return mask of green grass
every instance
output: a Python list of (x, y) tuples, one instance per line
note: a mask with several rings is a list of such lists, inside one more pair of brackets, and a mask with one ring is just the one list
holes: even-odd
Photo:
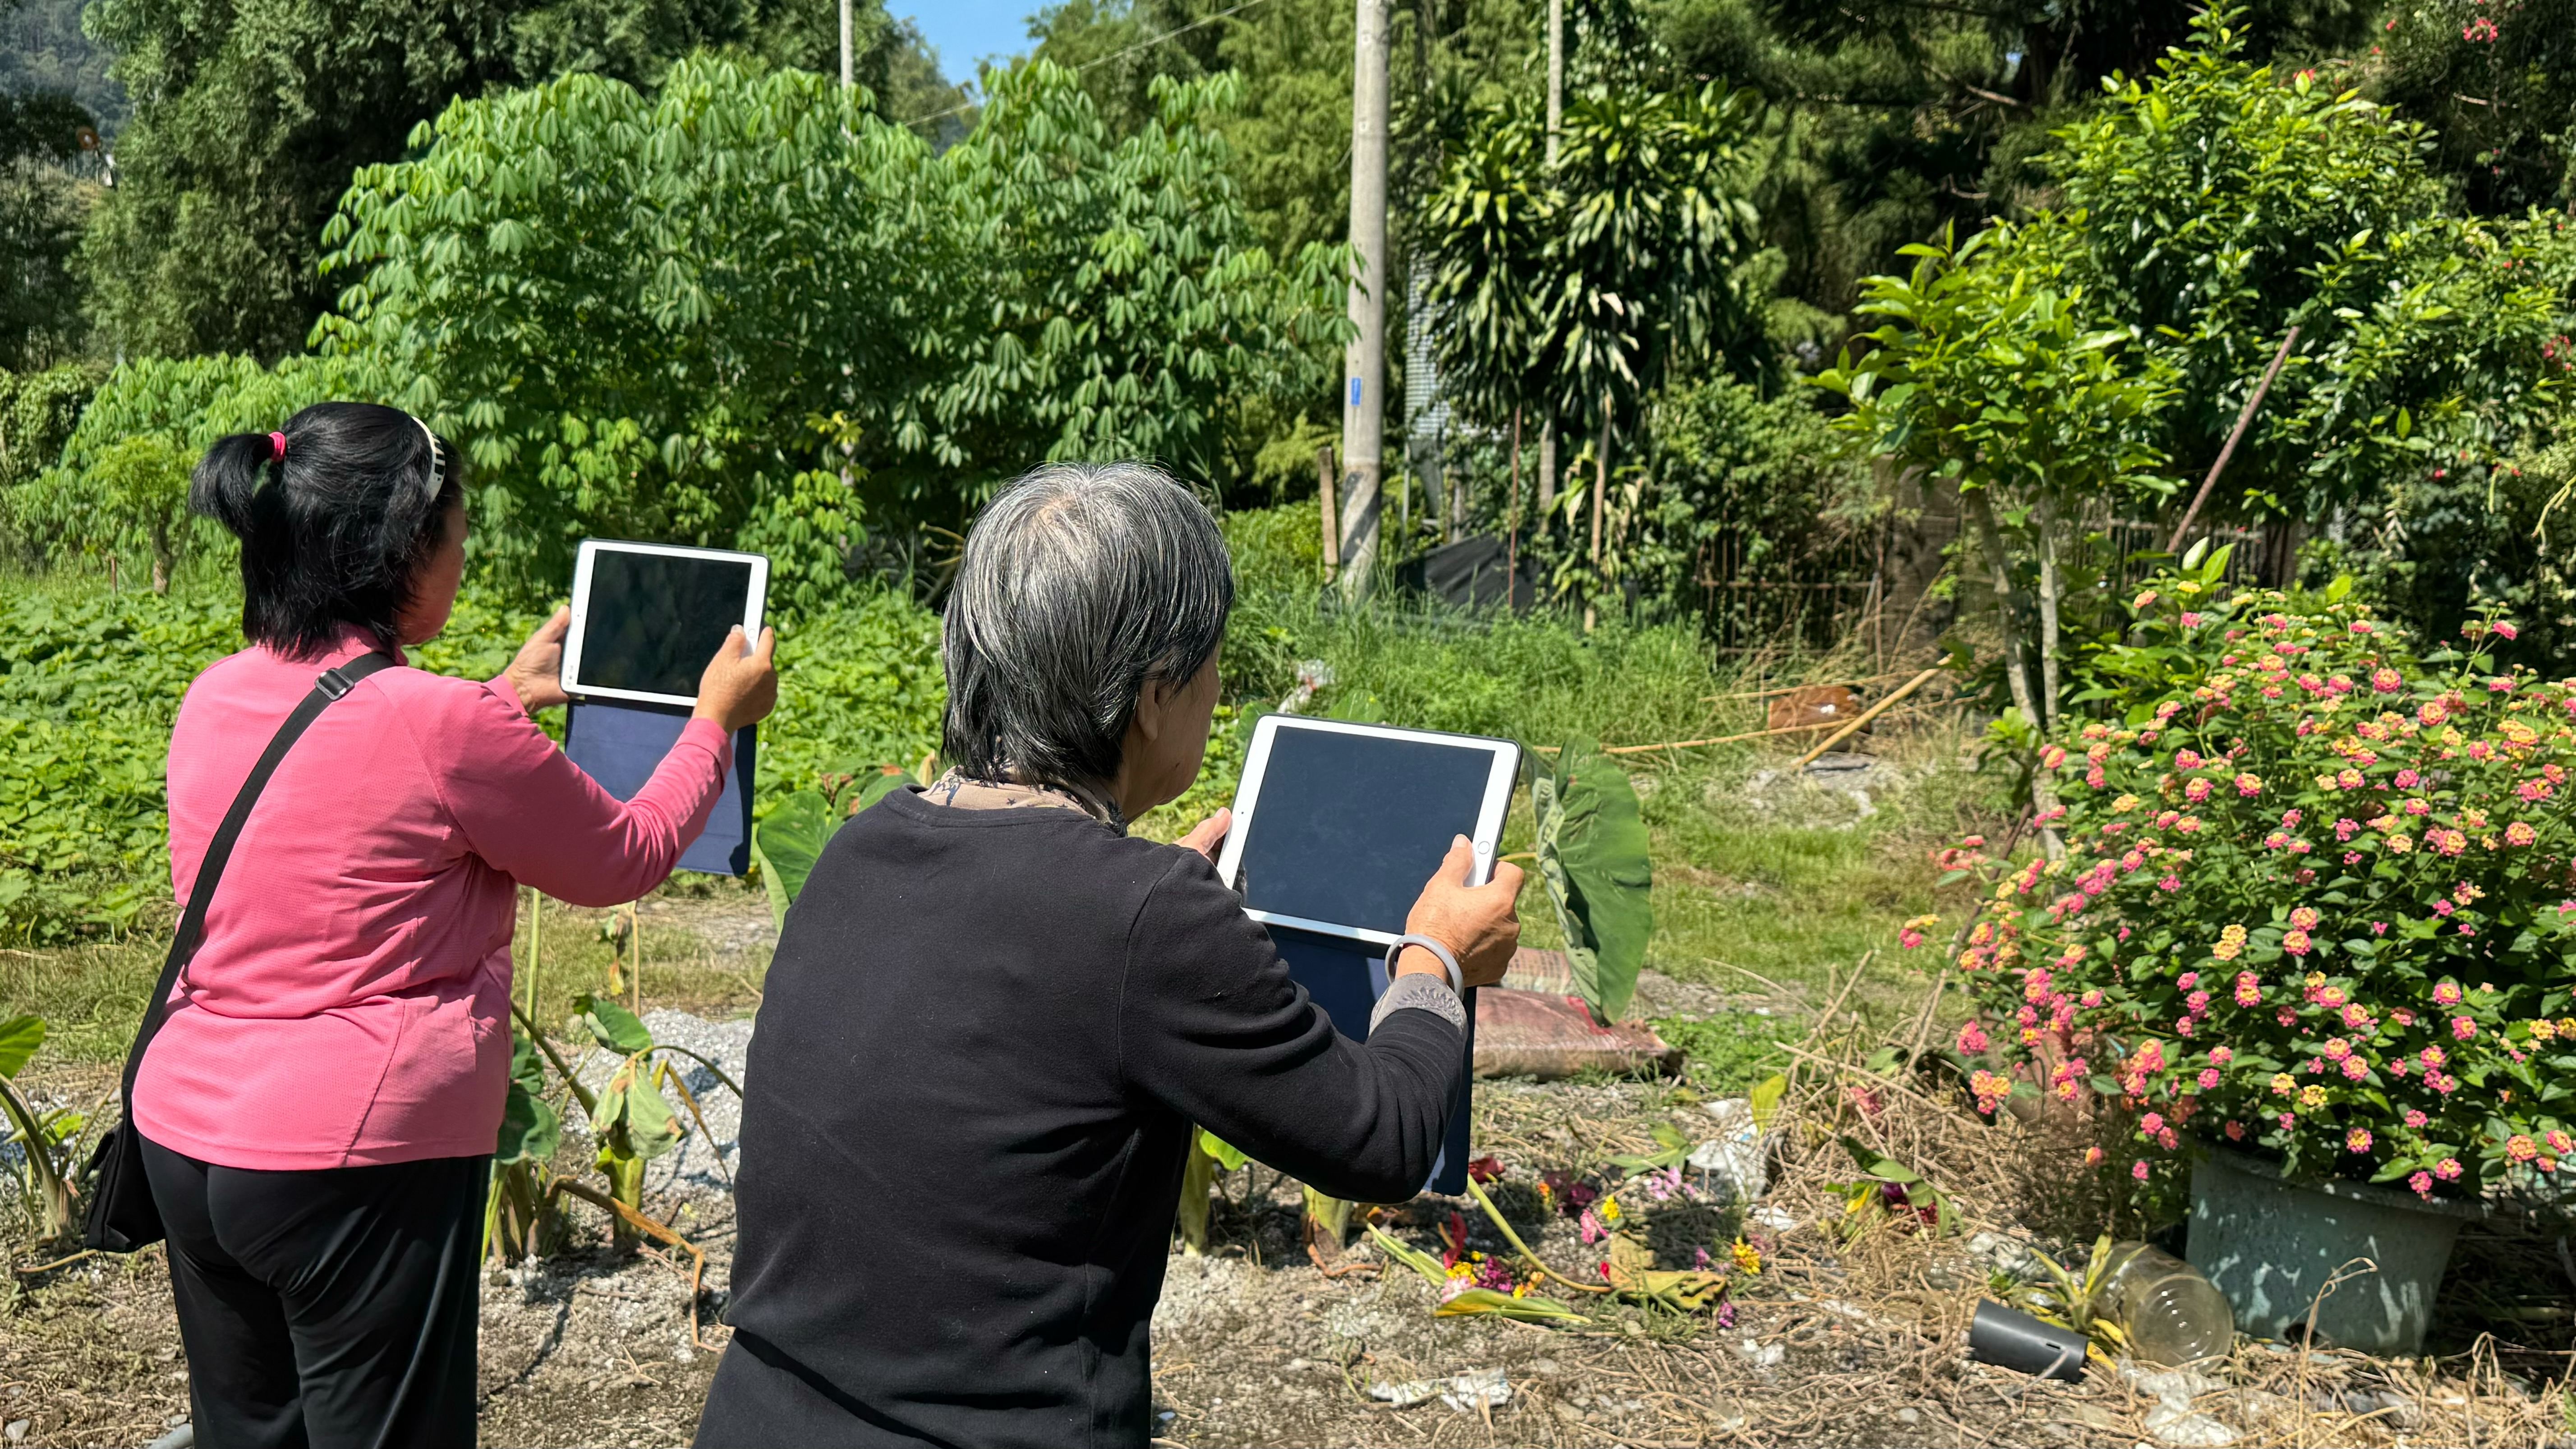
[[(1167, 839), (1231, 798), (1240, 761), (1239, 720), (1279, 703), (1302, 659), (1323, 659), (1336, 678), (1316, 707), (1334, 713), (1359, 705), (1389, 722), (1518, 738), (1535, 750), (1580, 732), (1612, 745), (1696, 738), (1760, 728), (1760, 706), (1687, 628), (1610, 619), (1588, 634), (1567, 616), (1439, 618), (1392, 606), (1328, 607), (1315, 588), (1312, 517), (1295, 508), (1229, 516), (1225, 523), (1243, 585), (1224, 661), (1228, 701), (1201, 783), (1181, 801), (1139, 822), (1139, 831)], [(1916, 961), (1894, 957), (1897, 923), (1932, 906), (1930, 849), (1973, 822), (1992, 786), (1958, 767), (1958, 740), (1932, 731), (1893, 734), (1870, 747), (1913, 768), (1913, 782), (1859, 820), (1832, 795), (1756, 778), (1786, 766), (1786, 749), (1735, 745), (1629, 757), (1653, 843), (1657, 926), (1647, 965), (1674, 977), (1817, 1009), (1830, 979), (1875, 952), (1871, 975), (1849, 1002), (1874, 1020), (1909, 1012), (1920, 994)], [(783, 650), (782, 710), (763, 735), (763, 774), (770, 789), (796, 788), (816, 771), (913, 756), (935, 742), (940, 701), (933, 616), (899, 600), (876, 596), (797, 630)], [(0, 955), (0, 1010), (38, 1010), (55, 1022), (57, 1052), (105, 1060), (121, 1050), (132, 1012), (158, 963), (158, 939)], [(448, 636), (422, 651), (424, 663), (470, 677), (498, 670), (527, 620), (467, 597)], [(757, 967), (730, 983), (709, 962), (653, 964), (649, 915), (647, 1000), (731, 1011), (756, 999)], [(546, 1010), (564, 1010), (572, 990), (605, 985), (608, 953), (591, 918), (548, 937)], [(104, 579), (57, 576), (0, 583), (0, 593), (76, 606), (104, 594)], [(166, 867), (156, 842), (126, 841), (136, 883), (161, 900), (142, 920), (167, 919)], [(1521, 902), (1528, 944), (1557, 944), (1554, 915), (1534, 883)], [(190, 573), (173, 593), (216, 603), (230, 581)], [(205, 645), (192, 637), (160, 671), (174, 692)], [(1525, 793), (1506, 827), (1505, 850), (1526, 850), (1531, 828)], [(1763, 683), (1795, 682), (1797, 661), (1770, 661)], [(1865, 672), (1808, 663), (1820, 679)], [(715, 881), (663, 892), (745, 889)], [(165, 717), (132, 724), (167, 731)]]
[(1748, 1012), (1731, 1012), (1706, 1018), (1657, 1018), (1652, 1023), (1662, 1040), (1686, 1053), (1685, 1073), (1692, 1084), (1701, 1091), (1719, 1096), (1740, 1095), (1754, 1084), (1782, 1070), (1789, 1060), (1776, 1044), (1792, 1028), (1780, 1018)]

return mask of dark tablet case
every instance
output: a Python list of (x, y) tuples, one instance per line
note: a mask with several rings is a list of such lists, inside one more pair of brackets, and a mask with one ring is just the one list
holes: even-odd
[[(564, 745), (567, 757), (613, 796), (630, 800), (649, 780), (688, 722), (691, 708), (636, 702), (584, 701), (568, 707)], [(754, 786), (757, 726), (739, 730), (734, 739), (734, 765), (705, 831), (682, 853), (677, 869), (738, 876), (748, 872)]]
[[(1337, 1029), (1354, 1040), (1365, 1040), (1377, 998), (1388, 986), (1383, 948), (1370, 943), (1273, 925), (1267, 929), (1293, 977), (1328, 1014)], [(1449, 1195), (1466, 1191), (1473, 1081), (1472, 1069), (1461, 1077), (1442, 1151), (1424, 1190)], [(1468, 1063), (1473, 1062), (1476, 991), (1466, 992), (1467, 1026), (1464, 1047)]]

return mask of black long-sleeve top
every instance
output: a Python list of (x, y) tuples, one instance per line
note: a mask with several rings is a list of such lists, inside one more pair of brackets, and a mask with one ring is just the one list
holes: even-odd
[(900, 791), (853, 819), (832, 838), (789, 916), (767, 979), (748, 1064), (737, 1185), (738, 1247), (726, 1320), (735, 1330), (699, 1425), (698, 1445), (1143, 1445), (1150, 1436), (1149, 1338), (1193, 1122), (1330, 1195), (1393, 1202), (1414, 1194), (1433, 1168), (1465, 1057), (1459, 1029), (1429, 1010), (1393, 1010), (1362, 1045), (1338, 1034), (1201, 855), (1130, 837), (1071, 809), (955, 809)]

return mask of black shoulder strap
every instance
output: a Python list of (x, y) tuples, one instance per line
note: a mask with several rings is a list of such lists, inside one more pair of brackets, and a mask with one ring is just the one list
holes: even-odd
[(347, 694), (358, 682), (395, 663), (389, 654), (379, 651), (359, 656), (319, 675), (313, 687), (280, 726), (244, 782), (210, 842), (195, 875), (190, 897), (175, 932), (162, 972), (147, 1004), (124, 1071), (123, 1090), (129, 1120), (132, 1112), (132, 1093), (141, 1060), (166, 1016), (168, 1000), (199, 944), (209, 905), (234, 845), (268, 780), (299, 737), (323, 710)]

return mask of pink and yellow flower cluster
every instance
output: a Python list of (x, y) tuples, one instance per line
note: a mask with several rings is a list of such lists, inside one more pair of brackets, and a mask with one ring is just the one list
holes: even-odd
[[(1952, 874), (1984, 884), (1953, 960), (1974, 986), (1982, 1015), (1957, 1037), (1985, 1111), (2022, 1080), (2063, 1097), (2104, 1097), (2131, 1144), (2114, 1165), (2158, 1172), (2177, 1164), (2187, 1136), (2222, 1139), (2279, 1159), (2295, 1176), (2356, 1175), (2433, 1192), (2468, 1193), (2559, 1168), (2575, 1123), (2555, 1116), (2576, 1050), (2576, 814), (2561, 797), (2576, 756), (2576, 684), (2499, 667), (2487, 653), (2508, 629), (2474, 626), (2456, 647), (2410, 655), (2399, 632), (2346, 599), (2302, 611), (2281, 593), (2240, 591), (2209, 573), (2162, 577), (2142, 595), (2137, 641), (2112, 649), (2101, 675), (2125, 687), (2111, 718), (2070, 718), (2040, 759), (2063, 854), (2004, 860), (1967, 845), (1941, 853)], [(1929, 942), (1936, 922), (1917, 919), (1908, 936)]]

